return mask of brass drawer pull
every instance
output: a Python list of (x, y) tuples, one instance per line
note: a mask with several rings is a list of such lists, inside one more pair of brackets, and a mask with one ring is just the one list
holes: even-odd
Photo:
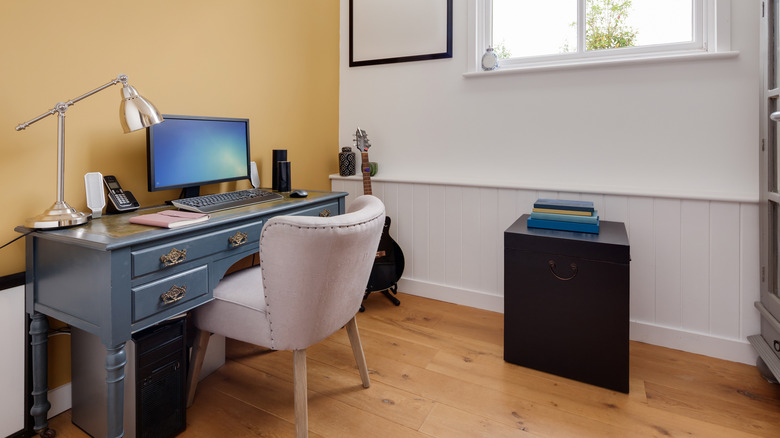
[(173, 285), (167, 292), (163, 293), (160, 297), (163, 304), (170, 304), (176, 302), (180, 300), (185, 296), (186, 292), (186, 286), (179, 286)]
[(331, 215), (331, 214), (330, 210), (326, 209), (324, 209), (319, 213), (319, 217), (330, 217)]
[(163, 263), (165, 267), (175, 265), (184, 261), (186, 257), (187, 249), (179, 250), (173, 248), (169, 253), (160, 257), (161, 262)]
[(238, 231), (233, 236), (228, 238), (228, 241), (233, 248), (237, 247), (246, 243), (248, 234), (246, 233)]
[(556, 273), (556, 268), (557, 268), (556, 264), (553, 260), (549, 260), (548, 262), (551, 273), (558, 279), (564, 281), (571, 280), (577, 276), (578, 270), (576, 263), (571, 263), (570, 265), (571, 275), (568, 277), (562, 277)]

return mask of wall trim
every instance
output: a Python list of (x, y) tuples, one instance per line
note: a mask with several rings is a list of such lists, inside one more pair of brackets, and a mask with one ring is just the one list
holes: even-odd
[[(447, 179), (416, 174), (391, 174), (387, 171), (370, 178), (375, 182), (453, 186), (484, 188), (572, 192), (588, 194), (611, 195), (696, 200), (748, 203), (759, 203), (758, 193), (734, 193), (676, 190), (672, 191), (663, 189), (651, 190), (627, 186), (613, 186), (591, 185), (579, 183), (575, 185), (558, 183), (554, 181), (533, 182), (529, 181), (509, 181), (493, 180), (488, 176), (481, 176), (477, 179), (471, 179), (467, 177)], [(362, 175), (347, 176), (345, 177), (338, 174), (329, 175), (330, 180), (349, 181), (362, 181)]]
[(50, 419), (69, 409), (72, 407), (71, 394), (71, 382), (69, 382), (48, 391), (48, 400), (51, 405), (51, 407), (47, 415), (47, 419)]
[[(748, 342), (739, 340), (722, 338), (706, 334), (690, 332), (675, 328), (659, 326), (655, 324), (631, 320), (629, 328), (629, 336), (631, 340), (712, 357), (720, 359), (752, 365), (756, 364), (757, 354)], [(483, 292), (457, 288), (410, 279), (403, 278), (398, 281), (398, 289), (406, 294), (467, 306), (500, 313), (504, 313), (504, 297)]]

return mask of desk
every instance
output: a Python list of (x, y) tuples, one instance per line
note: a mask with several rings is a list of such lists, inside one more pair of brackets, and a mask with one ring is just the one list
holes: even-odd
[[(97, 336), (106, 348), (106, 377), (108, 437), (123, 436), (124, 369), (126, 360), (125, 343), (131, 339), (131, 334), (210, 301), (213, 290), (228, 268), (237, 261), (258, 251), (259, 236), (264, 222), (275, 215), (334, 215), (344, 213), (346, 193), (309, 191), (308, 198), (289, 198), (213, 213), (207, 222), (176, 229), (163, 229), (128, 223), (131, 217), (171, 208), (155, 207), (124, 214), (103, 217), (74, 228), (34, 232), (26, 236), (26, 263), (25, 306), (32, 319), (30, 326), (33, 376), (33, 406), (31, 410), (37, 432), (47, 427), (46, 415), (50, 407), (47, 397), (47, 315)], [(28, 232), (27, 228), (19, 227), (15, 231)]]

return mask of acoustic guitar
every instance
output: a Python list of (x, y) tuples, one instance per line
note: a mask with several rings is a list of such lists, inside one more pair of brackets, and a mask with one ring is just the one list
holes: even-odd
[[(400, 301), (395, 296), (397, 292), (397, 283), (403, 273), (405, 263), (403, 253), (400, 247), (389, 234), (391, 222), (390, 216), (386, 216), (376, 256), (366, 289), (364, 300), (371, 292), (380, 292), (384, 295), (396, 306), (400, 305)], [(364, 194), (372, 196), (368, 150), (371, 145), (365, 131), (358, 128), (355, 134), (355, 147), (361, 152), (361, 166)], [(359, 310), (363, 311), (366, 309), (362, 306)]]

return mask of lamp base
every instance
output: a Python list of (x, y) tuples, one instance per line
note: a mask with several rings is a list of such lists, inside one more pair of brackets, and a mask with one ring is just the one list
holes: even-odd
[(51, 229), (62, 228), (80, 225), (86, 223), (90, 220), (90, 215), (78, 211), (74, 208), (70, 207), (65, 201), (57, 201), (47, 210), (40, 214), (25, 221), (25, 227), (33, 229)]

